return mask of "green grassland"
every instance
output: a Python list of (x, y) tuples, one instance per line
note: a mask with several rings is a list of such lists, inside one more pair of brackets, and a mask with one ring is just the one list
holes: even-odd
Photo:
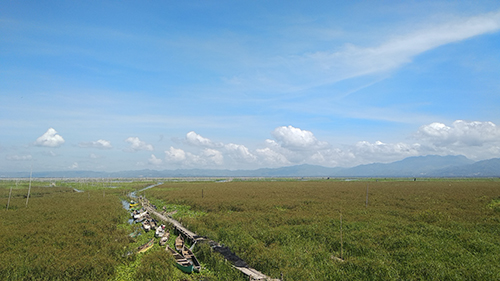
[[(141, 230), (141, 235), (131, 239), (128, 234), (140, 228), (140, 224), (128, 224), (130, 214), (123, 208), (122, 201), (130, 191), (134, 191), (150, 185), (155, 182), (144, 181), (104, 183), (100, 182), (56, 181), (36, 181), (32, 183), (28, 205), (25, 205), (30, 181), (24, 180), (18, 182), (2, 180), (0, 184), (0, 199), (2, 203), (0, 226), (0, 280), (185, 280), (245, 280), (241, 273), (232, 268), (220, 255), (212, 253), (208, 245), (196, 246), (195, 251), (203, 266), (202, 273), (189, 275), (183, 273), (176, 268), (174, 259), (161, 247), (156, 243), (153, 248), (145, 253), (127, 255), (155, 236), (153, 231), (146, 233)], [(11, 186), (12, 192), (8, 211), (6, 208)], [(175, 238), (173, 233), (170, 240), (171, 247)], [(74, 187), (85, 192), (74, 192)]]
[[(192, 230), (227, 245), (250, 265), (268, 275), (277, 278), (283, 273), (285, 280), (500, 280), (500, 182), (496, 180), (466, 180), (392, 181), (251, 181), (180, 183), (170, 183), (148, 190), (148, 197), (158, 199), (157, 204), (168, 204), (189, 206), (187, 213), (179, 212), (175, 216)], [(343, 218), (343, 263), (333, 258), (341, 255), (340, 230), (340, 212)], [(368, 204), (366, 206), (366, 191), (368, 187)]]
[[(146, 196), (159, 208), (166, 206), (168, 211), (178, 210), (174, 216), (190, 229), (228, 246), (251, 266), (274, 278), (279, 278), (283, 274), (285, 280), (500, 280), (500, 180), (429, 180), (425, 181), (377, 180), (340, 181), (336, 180), (288, 180), (168, 182), (145, 191)], [(126, 255), (153, 237), (152, 231), (131, 239), (128, 235), (139, 225), (127, 224), (129, 215), (120, 202), (131, 191), (135, 191), (155, 183), (151, 180), (137, 181), (79, 181), (66, 180), (33, 182), (28, 207), (26, 201), (29, 182), (25, 180), (18, 182), (1, 180), (0, 185), (0, 217), (0, 280), (247, 280), (218, 254), (211, 251), (208, 245), (197, 245), (194, 250), (203, 266), (202, 273), (187, 275), (176, 269), (173, 259), (157, 244), (146, 253)], [(334, 259), (341, 255), (340, 230), (340, 214), (342, 214), (343, 250), (344, 263)], [(9, 210), (5, 208), (11, 187), (13, 187)], [(74, 192), (74, 187), (85, 192)], [(366, 206), (366, 190), (369, 194)], [(172, 233), (171, 244), (176, 237)]]

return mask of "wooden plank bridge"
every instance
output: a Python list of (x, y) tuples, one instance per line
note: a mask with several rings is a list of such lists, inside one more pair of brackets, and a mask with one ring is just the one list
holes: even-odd
[(181, 234), (188, 239), (193, 243), (204, 242), (209, 243), (210, 247), (215, 251), (220, 253), (228, 260), (232, 263), (233, 267), (249, 277), (250, 280), (275, 281), (280, 281), (280, 279), (274, 279), (262, 273), (257, 270), (250, 267), (240, 258), (229, 250), (229, 248), (222, 245), (214, 241), (198, 235), (186, 228), (178, 221), (168, 216), (158, 212), (151, 206), (147, 200), (138, 200), (142, 205), (149, 213), (157, 218), (162, 221), (169, 223)]

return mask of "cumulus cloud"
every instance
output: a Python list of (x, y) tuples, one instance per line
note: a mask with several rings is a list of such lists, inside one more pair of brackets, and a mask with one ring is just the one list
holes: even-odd
[(148, 159), (148, 163), (154, 165), (161, 165), (163, 162), (163, 160), (158, 158), (153, 154), (150, 155), (152, 156)]
[(259, 149), (256, 150), (256, 154), (260, 157), (263, 164), (266, 164), (272, 166), (290, 165), (291, 163), (284, 155), (268, 147), (267, 148)]
[(181, 149), (177, 149), (173, 147), (169, 147), (171, 148), (167, 151), (165, 151), (166, 159), (166, 161), (171, 162), (181, 162), (185, 160), (186, 160), (186, 153), (185, 151)]
[(349, 148), (350, 154), (354, 156), (351, 162), (351, 165), (363, 164), (375, 162), (390, 162), (400, 160), (407, 157), (420, 155), (421, 151), (421, 145), (418, 143), (410, 144), (401, 142), (395, 143), (386, 143), (379, 141), (373, 143), (366, 141), (359, 141), (353, 146)]
[(72, 169), (77, 169), (79, 166), (80, 165), (76, 162), (75, 162), (67, 168)]
[(26, 155), (10, 155), (6, 156), (6, 159), (12, 161), (27, 161), (32, 159), (32, 155), (28, 155), (30, 154)]
[(112, 146), (110, 142), (106, 140), (100, 139), (96, 141), (87, 142), (83, 142), (79, 143), (79, 146), (84, 148), (88, 148), (107, 149), (112, 149)]
[(229, 156), (230, 157), (235, 160), (241, 160), (247, 162), (253, 162), (258, 158), (250, 152), (248, 148), (243, 145), (233, 144), (234, 143), (229, 143), (224, 146)]
[(224, 158), (221, 152), (217, 150), (213, 149), (205, 148), (207, 149), (204, 149), (201, 155), (204, 157), (200, 159), (198, 159), (202, 161), (202, 164), (210, 164), (212, 163), (217, 165), (221, 165), (223, 164), (223, 160)]
[(277, 127), (272, 133), (275, 139), (280, 143), (282, 147), (292, 150), (307, 150), (323, 148), (329, 145), (325, 142), (318, 141), (311, 131), (303, 130), (296, 128), (292, 126), (283, 126), (281, 127)]
[(416, 134), (416, 137), (437, 146), (447, 146), (451, 145), (456, 146), (481, 146), (487, 143), (496, 142), (500, 141), (500, 129), (492, 122), (485, 122), (475, 121), (469, 122), (461, 120), (455, 120), (450, 127), (442, 123), (433, 123), (420, 127)]
[[(476, 121), (470, 122), (458, 120), (449, 126), (442, 123), (433, 123), (421, 126), (413, 136), (418, 140), (410, 142), (362, 141), (336, 148), (326, 142), (320, 141), (314, 136), (313, 132), (290, 126), (277, 127), (272, 133), (273, 139), (266, 139), (262, 147), (254, 150), (248, 149), (245, 145), (232, 143), (222, 144), (216, 149), (213, 142), (192, 132), (186, 139), (190, 139), (192, 151), (186, 151), (180, 148), (171, 147), (165, 153), (164, 163), (173, 163), (187, 167), (211, 167), (218, 166), (228, 168), (242, 168), (277, 167), (301, 164), (305, 163), (333, 167), (347, 167), (378, 162), (383, 163), (397, 161), (407, 157), (432, 154), (443, 155), (464, 155), (472, 159), (484, 159), (500, 156), (500, 131), (494, 123)], [(149, 162), (157, 161), (152, 157)]]
[(170, 146), (170, 150), (165, 151), (165, 162), (175, 163), (179, 164), (183, 166), (203, 166), (222, 165), (224, 162), (224, 158), (223, 154), (219, 151), (214, 149), (206, 148), (201, 151), (198, 155), (193, 153), (187, 152), (182, 149), (178, 149)]
[(126, 151), (134, 152), (142, 150), (153, 151), (154, 149), (152, 145), (140, 140), (138, 137), (130, 137), (125, 140), (125, 141), (131, 144), (130, 145), (130, 146)]
[(221, 144), (215, 143), (210, 140), (210, 139), (202, 137), (202, 136), (198, 134), (193, 131), (190, 132), (186, 134), (185, 142), (190, 145), (194, 146), (207, 147), (212, 148), (221, 146)]
[(56, 130), (52, 128), (49, 128), (42, 136), (38, 137), (34, 144), (37, 146), (54, 147), (58, 147), (62, 145), (65, 141), (62, 136), (58, 135)]

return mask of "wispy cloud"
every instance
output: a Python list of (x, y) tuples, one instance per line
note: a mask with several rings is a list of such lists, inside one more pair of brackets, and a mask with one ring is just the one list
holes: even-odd
[(12, 161), (25, 161), (32, 160), (32, 155), (28, 154), (29, 155), (10, 155), (6, 156), (6, 159)]
[(258, 75), (248, 76), (236, 76), (227, 78), (227, 83), (241, 85), (255, 89), (268, 88), (275, 92), (284, 92), (301, 90), (322, 85), (335, 83), (343, 80), (366, 75), (383, 74), (394, 70), (412, 61), (414, 57), (425, 52), (447, 44), (454, 43), (487, 33), (497, 32), (500, 28), (500, 12), (495, 12), (472, 17), (455, 18), (447, 22), (437, 24), (415, 30), (409, 30), (405, 35), (384, 36), (390, 38), (378, 45), (368, 46), (360, 46), (350, 43), (337, 48), (332, 46), (331, 50), (325, 51), (310, 52), (302, 54), (285, 54), (267, 61), (264, 66), (259, 68)]
[(88, 148), (107, 149), (112, 149), (112, 145), (111, 145), (110, 141), (100, 139), (96, 141), (87, 142), (83, 142), (79, 143), (79, 146), (84, 148)]

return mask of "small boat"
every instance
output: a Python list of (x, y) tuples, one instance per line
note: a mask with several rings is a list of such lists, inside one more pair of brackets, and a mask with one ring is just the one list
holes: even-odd
[(144, 217), (140, 217), (142, 218), (139, 218), (133, 221), (136, 223), (140, 223), (146, 220), (146, 218)]
[(133, 201), (132, 200), (129, 204), (129, 208), (131, 208), (135, 207), (139, 205), (137, 202)]
[(145, 220), (144, 222), (143, 220), (142, 226), (147, 233), (151, 228), (151, 222), (149, 220)]
[(153, 238), (150, 240), (145, 244), (138, 247), (137, 252), (140, 253), (144, 252), (148, 250), (153, 247), (154, 243), (154, 239)]
[(184, 241), (183, 237), (179, 234), (175, 241), (175, 248), (177, 251), (181, 251), (183, 247), (184, 243)]
[(155, 219), (150, 219), (150, 229), (155, 229), (155, 231), (157, 227), (157, 223)]
[(136, 213), (134, 216), (134, 219), (138, 219), (146, 215), (147, 213), (147, 211), (145, 210), (143, 211), (139, 211), (137, 215)]
[(187, 259), (193, 264), (193, 270), (196, 272), (200, 272), (201, 266), (199, 262), (191, 250), (184, 245), (182, 251), (182, 255)]
[(182, 271), (186, 273), (192, 273), (193, 271), (193, 264), (188, 260), (178, 253), (178, 252), (171, 248), (167, 245), (165, 249), (165, 250), (173, 256), (176, 262), (176, 266)]
[(141, 235), (141, 233), (140, 229), (138, 229), (133, 232), (129, 234), (129, 237), (134, 238), (140, 235)]
[(164, 233), (164, 234), (160, 239), (159, 244), (162, 246), (168, 241), (169, 237), (170, 234), (168, 230)]
[(160, 238), (161, 236), (162, 238), (165, 233), (165, 225), (160, 225), (162, 226), (157, 227), (155, 233), (155, 237)]

